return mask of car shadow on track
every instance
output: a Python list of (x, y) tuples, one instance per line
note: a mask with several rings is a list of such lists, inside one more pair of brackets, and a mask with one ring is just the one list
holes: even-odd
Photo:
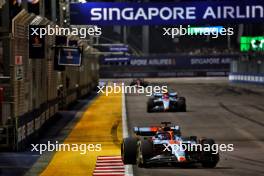
[(155, 166), (144, 168), (145, 169), (184, 169), (182, 170), (186, 169), (190, 169), (205, 170), (205, 169), (208, 170), (224, 170), (235, 169), (232, 167), (221, 167), (209, 168), (205, 168), (198, 165), (192, 165), (184, 166), (168, 165), (170, 166), (166, 165), (158, 165), (160, 166)]

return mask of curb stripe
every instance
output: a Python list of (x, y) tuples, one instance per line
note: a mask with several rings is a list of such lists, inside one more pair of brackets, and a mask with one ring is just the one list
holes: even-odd
[(115, 173), (111, 172), (113, 173), (92, 173), (95, 175), (125, 175), (125, 173), (123, 172), (113, 172)]
[(121, 162), (122, 164), (122, 160), (98, 160), (97, 163), (110, 163), (108, 162), (116, 163), (120, 163)]
[(95, 168), (98, 170), (103, 169), (101, 170), (106, 169), (121, 169), (125, 167), (121, 166), (100, 166)]
[(120, 156), (98, 156), (97, 159), (95, 168), (93, 172), (93, 176), (125, 176), (125, 167), (122, 161)]
[(123, 169), (119, 169), (105, 170), (99, 170), (95, 169), (94, 172), (94, 173), (97, 172), (101, 173), (104, 172), (123, 172), (124, 174), (125, 170)]
[(97, 159), (121, 159), (121, 156), (98, 156)]

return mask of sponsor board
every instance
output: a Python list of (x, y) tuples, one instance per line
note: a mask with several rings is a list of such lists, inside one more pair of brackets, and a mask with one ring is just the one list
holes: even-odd
[(176, 77), (177, 74), (174, 72), (161, 72), (156, 74), (158, 74), (158, 77)]
[(229, 68), (229, 67), (231, 60), (236, 58), (238, 56), (234, 55), (211, 55), (199, 56), (179, 55), (173, 55), (171, 56), (152, 56), (138, 57), (134, 57), (130, 59), (130, 65), (133, 66), (170, 66), (175, 68), (184, 69), (192, 68), (193, 69), (200, 69), (221, 68)]
[(103, 62), (126, 62), (130, 61), (130, 57), (126, 56), (106, 56), (104, 57), (103, 58)]
[(15, 67), (16, 76), (16, 80), (19, 81), (23, 80), (23, 66), (19, 65)]
[(168, 71), (164, 72), (152, 72), (134, 73), (130, 73), (126, 72), (120, 73), (101, 72), (100, 75), (100, 77), (105, 78), (128, 78), (149, 77), (190, 77), (209, 76), (226, 76), (228, 75), (228, 71), (214, 71), (216, 72), (208, 71), (173, 71), (169, 72)]
[(113, 45), (109, 46), (109, 51), (112, 52), (128, 52), (129, 51), (128, 46), (129, 45)]
[(61, 48), (59, 49), (58, 60), (58, 65), (71, 66), (81, 66), (82, 56), (82, 54), (79, 48)]
[(194, 2), (154, 3), (140, 3), (118, 2), (100, 2), (78, 3), (73, 3), (69, 5), (71, 10), (70, 17), (71, 23), (75, 25), (148, 25), (165, 25), (169, 24), (173, 25), (186, 24), (200, 24), (223, 23), (243, 23), (262, 22), (263, 20), (264, 12), (263, 1), (259, 0), (244, 0), (242, 4), (241, 1), (226, 1), (212, 2), (198, 1)]
[(29, 58), (34, 59), (44, 59), (45, 57), (45, 35), (42, 37), (41, 38), (37, 31), (41, 29), (46, 27), (43, 25), (29, 25)]
[(15, 56), (15, 65), (22, 65), (23, 63), (23, 57), (21, 56)]

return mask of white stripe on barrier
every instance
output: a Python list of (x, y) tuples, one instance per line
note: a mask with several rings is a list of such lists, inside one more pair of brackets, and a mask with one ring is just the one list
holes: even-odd
[(229, 81), (240, 81), (245, 82), (260, 83), (264, 83), (264, 76), (260, 76), (254, 75), (256, 76), (250, 75), (234, 75), (230, 74), (228, 78), (229, 78)]

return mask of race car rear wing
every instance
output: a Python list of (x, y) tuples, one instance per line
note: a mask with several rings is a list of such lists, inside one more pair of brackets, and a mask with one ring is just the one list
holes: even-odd
[[(157, 132), (157, 131), (161, 129), (161, 127), (134, 127), (134, 129), (133, 130), (136, 135), (143, 136), (154, 136)], [(172, 126), (171, 127), (167, 127), (165, 128), (169, 128), (169, 130), (172, 130), (175, 134), (179, 134), (180, 136), (180, 127), (178, 126)]]
[(136, 135), (143, 136), (154, 136), (158, 130), (160, 128), (156, 127), (134, 127), (134, 128), (133, 130)]
[(176, 92), (173, 92), (169, 93), (170, 98), (171, 97), (174, 97), (178, 95), (178, 93)]
[(161, 93), (153, 93), (153, 95), (152, 96), (156, 98), (158, 98), (162, 97), (163, 94)]

